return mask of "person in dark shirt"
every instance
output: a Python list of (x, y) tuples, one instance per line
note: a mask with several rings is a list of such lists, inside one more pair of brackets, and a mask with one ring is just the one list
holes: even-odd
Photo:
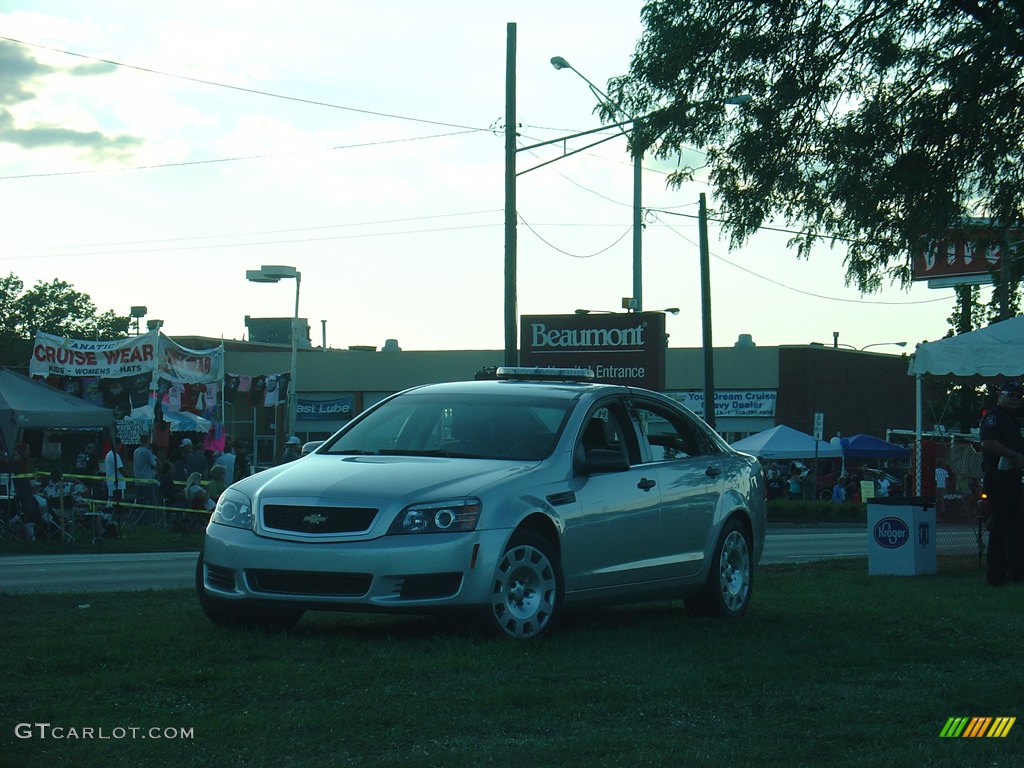
[(1019, 381), (1011, 380), (1001, 386), (997, 405), (989, 410), (981, 421), (980, 434), (984, 482), (990, 503), (989, 542), (986, 574), (988, 583), (997, 586), (1007, 582), (1024, 582), (1024, 511), (1022, 507), (1022, 474), (1024, 470), (1024, 444), (1018, 419), (1024, 388)]

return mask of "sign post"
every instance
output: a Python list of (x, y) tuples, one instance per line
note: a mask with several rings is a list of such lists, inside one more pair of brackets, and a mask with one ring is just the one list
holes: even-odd
[(823, 424), (824, 414), (817, 411), (814, 415), (814, 430), (815, 446), (814, 463), (812, 493), (812, 498), (816, 500), (817, 496), (817, 492), (819, 449), (819, 442), (823, 440), (824, 430)]

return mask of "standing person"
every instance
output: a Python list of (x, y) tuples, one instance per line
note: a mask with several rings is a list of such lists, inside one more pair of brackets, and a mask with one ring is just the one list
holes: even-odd
[(229, 485), (234, 482), (235, 476), (236, 457), (233, 446), (229, 438), (225, 443), (224, 452), (216, 457), (214, 461), (214, 468), (211, 468), (211, 479), (213, 475), (213, 470), (218, 466), (224, 466), (224, 480)]
[(188, 438), (184, 438), (179, 445), (180, 453), (180, 458), (175, 467), (178, 480), (186, 480), (188, 476), (194, 473), (198, 473), (202, 479), (206, 479), (208, 465), (205, 457), (202, 451), (194, 449), (192, 440)]
[(888, 497), (891, 489), (891, 482), (886, 474), (883, 473), (880, 478), (878, 485), (878, 489), (877, 496), (880, 498), (884, 498)]
[(77, 455), (75, 466), (75, 472), (88, 490), (91, 497), (97, 499), (102, 498), (102, 481), (99, 477), (100, 471), (97, 449), (94, 443), (88, 443), (82, 452)]
[(1024, 439), (1021, 435), (1018, 417), (1022, 404), (1024, 389), (1019, 381), (1010, 380), (1001, 385), (997, 405), (989, 410), (981, 421), (980, 434), (984, 483), (990, 502), (989, 542), (986, 574), (988, 583), (997, 586), (1008, 582), (1024, 582), (1024, 513), (1022, 509), (1022, 472), (1024, 468)]
[(935, 470), (935, 488), (936, 510), (938, 516), (942, 518), (945, 508), (945, 499), (947, 491), (947, 485), (949, 477), (949, 473), (945, 467), (937, 464)]
[(120, 454), (121, 449), (118, 438), (115, 434), (111, 440), (111, 447), (105, 457), (104, 462), (108, 500), (112, 503), (116, 511), (118, 503), (123, 499), (126, 486), (124, 462)]
[(282, 464), (290, 462), (300, 458), (299, 448), (301, 444), (301, 442), (297, 436), (293, 435), (287, 439), (284, 451), (279, 462), (277, 463)]
[(158, 465), (156, 457), (150, 447), (150, 437), (148, 433), (140, 435), (140, 444), (133, 454), (133, 467), (136, 484), (136, 502), (142, 504), (155, 505), (157, 497), (157, 486), (156, 482)]
[(803, 487), (801, 475), (799, 470), (795, 465), (791, 467), (788, 483), (788, 496), (789, 500), (799, 500), (803, 498)]
[(233, 478), (229, 478), (232, 482), (236, 482), (249, 476), (252, 474), (252, 470), (248, 450), (248, 444), (244, 441), (240, 441), (235, 454), (234, 473)]

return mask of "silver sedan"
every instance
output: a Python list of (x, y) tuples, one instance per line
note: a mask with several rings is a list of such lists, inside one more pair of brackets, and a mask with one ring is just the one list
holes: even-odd
[(196, 576), (199, 601), (215, 624), (293, 625), (305, 610), (475, 613), (498, 635), (527, 639), (550, 633), (567, 603), (683, 598), (690, 612), (741, 617), (750, 605), (754, 569), (765, 545), (765, 482), (757, 460), (733, 450), (693, 414), (666, 396), (646, 390), (591, 383), (586, 377), (559, 371), (499, 369), (499, 380), (428, 385), (396, 394), (366, 411), (306, 457), (237, 482), (222, 494), (208, 526)]

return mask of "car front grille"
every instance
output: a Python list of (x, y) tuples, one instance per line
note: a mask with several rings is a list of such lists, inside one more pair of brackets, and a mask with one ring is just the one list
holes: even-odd
[(309, 572), (276, 570), (248, 570), (246, 574), (251, 589), (256, 592), (291, 595), (306, 595), (352, 597), (360, 597), (368, 593), (372, 580), (371, 574)]
[(263, 523), (266, 528), (283, 531), (318, 534), (359, 533), (368, 530), (379, 510), (372, 508), (268, 504), (263, 507)]

